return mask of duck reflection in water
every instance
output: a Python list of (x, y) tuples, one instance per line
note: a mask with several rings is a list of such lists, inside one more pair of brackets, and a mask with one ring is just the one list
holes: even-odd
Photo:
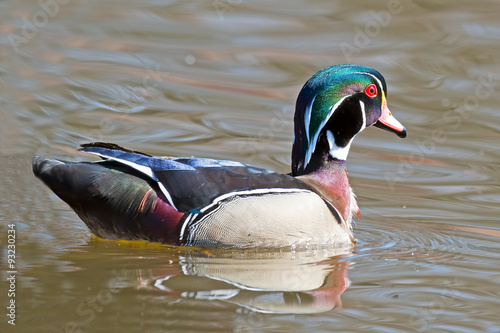
[(325, 312), (342, 306), (340, 296), (350, 284), (346, 274), (349, 263), (343, 256), (328, 256), (323, 252), (277, 252), (257, 253), (241, 252), (238, 258), (229, 258), (205, 251), (193, 252), (180, 257), (180, 264), (154, 272), (155, 276), (164, 275), (155, 278), (154, 289), (165, 292), (177, 302), (181, 300), (190, 301), (214, 301), (229, 302), (250, 310), (265, 313), (279, 313), (300, 314)]

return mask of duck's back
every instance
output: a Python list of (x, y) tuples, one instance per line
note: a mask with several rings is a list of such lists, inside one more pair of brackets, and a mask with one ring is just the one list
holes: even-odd
[(96, 236), (110, 239), (143, 239), (178, 245), (221, 246), (235, 246), (240, 247), (259, 246), (276, 247), (311, 242), (349, 241), (349, 233), (340, 227), (342, 219), (334, 208), (317, 195), (308, 185), (293, 177), (237, 162), (208, 159), (155, 157), (127, 150), (115, 145), (98, 143), (84, 146), (82, 150), (103, 157), (103, 161), (88, 163), (71, 163), (44, 159), (36, 157), (33, 164), (34, 171), (53, 191), (73, 208)]

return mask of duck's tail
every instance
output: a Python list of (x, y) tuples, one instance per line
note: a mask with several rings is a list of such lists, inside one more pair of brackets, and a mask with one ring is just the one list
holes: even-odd
[(177, 211), (157, 194), (154, 183), (135, 171), (112, 162), (104, 161), (96, 163), (80, 162), (82, 163), (60, 161), (35, 156), (33, 160), (33, 172), (40, 179), (59, 197), (64, 201), (80, 216), (92, 233), (101, 238), (114, 239), (144, 239), (152, 241), (175, 244), (177, 240), (177, 226), (183, 214)]

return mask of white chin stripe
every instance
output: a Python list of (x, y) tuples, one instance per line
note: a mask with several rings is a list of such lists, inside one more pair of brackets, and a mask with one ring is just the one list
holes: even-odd
[(309, 141), (308, 149), (307, 149), (305, 157), (305, 161), (303, 169), (305, 169), (310, 161), (310, 160), (315, 149), (320, 132), (336, 110), (348, 96), (345, 96), (342, 98), (330, 108), (328, 115), (325, 118), (321, 123), (317, 130), (314, 134), (313, 138)]
[[(316, 147), (317, 141), (320, 133), (323, 128), (335, 111), (346, 98), (351, 96), (349, 95), (342, 98), (330, 108), (330, 110), (327, 116), (321, 123), (318, 129), (314, 134), (313, 138), (309, 142), (305, 156), (304, 163), (302, 170), (306, 168)], [(345, 160), (347, 156), (352, 139), (346, 147), (342, 148), (335, 145), (335, 141), (328, 138), (330, 145), (330, 154), (333, 158)], [(314, 100), (313, 100), (306, 110), (305, 118), (306, 132), (309, 141), (309, 129), (312, 107)], [(353, 74), (360, 74), (370, 76), (377, 82), (378, 88), (383, 93), (383, 86), (381, 81), (373, 74), (366, 72), (357, 72)], [(363, 123), (361, 128), (358, 133), (366, 128), (366, 116), (364, 103), (360, 101)], [(331, 142), (333, 142), (333, 147)]]
[(336, 146), (338, 148), (335, 143), (335, 139), (334, 136), (330, 130), (327, 130), (326, 135), (327, 133), (327, 139), (329, 144), (329, 148), (331, 152)]
[(329, 153), (331, 157), (336, 159), (339, 160), (346, 160), (347, 156), (349, 152), (350, 146), (352, 142), (352, 138), (350, 142), (344, 147), (338, 147), (335, 143), (335, 139), (333, 133), (329, 130), (327, 130), (326, 135), (327, 133), (327, 138), (329, 145), (330, 150)]
[(362, 125), (360, 129), (353, 137), (345, 147), (340, 147), (336, 145), (335, 140), (333, 133), (329, 130), (326, 132), (330, 150), (329, 153), (331, 157), (340, 160), (346, 160), (347, 158), (352, 140), (356, 135), (366, 128), (366, 115), (364, 102), (359, 101), (360, 105), (362, 120)]

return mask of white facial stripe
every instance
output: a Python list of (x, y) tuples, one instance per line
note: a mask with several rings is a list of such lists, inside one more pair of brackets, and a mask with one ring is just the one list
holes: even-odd
[(312, 107), (314, 103), (315, 99), (317, 95), (315, 95), (308, 106), (307, 106), (304, 117), (304, 123), (306, 135), (306, 137), (309, 141), (309, 129), (311, 117), (311, 113)]
[(309, 142), (308, 148), (306, 152), (305, 161), (303, 168), (305, 169), (309, 162), (315, 149), (318, 138), (321, 131), (327, 122), (336, 110), (346, 98), (350, 96), (350, 95), (342, 97), (336, 104), (335, 104), (331, 107), (329, 112), (327, 116), (321, 123), (314, 135), (313, 139)]
[(364, 102), (360, 100), (360, 104), (362, 116), (362, 125), (358, 133), (365, 129), (366, 127), (366, 117), (365, 106)]
[[(309, 142), (305, 157), (305, 162), (302, 169), (305, 169), (309, 163), (316, 146), (317, 140), (321, 131), (326, 123), (343, 101), (343, 100), (351, 95), (348, 95), (339, 100), (337, 103), (330, 108), (330, 111), (325, 119), (321, 122), (320, 126), (314, 136), (312, 140)], [(352, 139), (346, 147), (342, 148), (336, 146), (335, 141), (328, 138), (328, 130), (327, 136), (330, 146), (330, 155), (335, 158), (345, 160), (347, 156)], [(305, 122), (306, 128), (306, 135), (309, 140), (309, 129), (312, 107), (314, 100), (317, 97), (315, 96), (312, 102), (308, 106), (306, 110)], [(366, 72), (357, 72), (353, 74), (358, 74), (367, 75), (373, 78), (377, 82), (380, 91), (384, 94), (382, 82), (374, 75), (370, 73)], [(358, 133), (362, 131), (366, 126), (366, 118), (365, 107), (364, 103), (360, 101), (363, 119), (363, 125)], [(331, 142), (337, 147), (335, 151), (339, 153), (333, 153)], [(331, 132), (329, 133), (333, 136)]]
[(371, 76), (374, 80), (375, 79), (378, 84), (379, 88), (379, 89), (383, 94), (383, 86), (381, 81), (374, 75), (370, 73), (364, 72), (357, 72), (353, 74), (359, 74)]
[[(352, 138), (349, 142), (345, 147), (338, 147), (335, 142), (334, 134), (329, 130), (326, 132), (330, 150), (329, 153), (331, 157), (340, 160), (346, 160), (352, 141)], [(366, 119), (365, 106), (363, 102), (359, 100), (362, 116), (362, 125), (360, 129), (353, 137), (359, 133), (366, 128)]]
[(330, 149), (329, 153), (331, 157), (336, 159), (345, 161), (347, 158), (352, 140), (344, 147), (342, 147), (342, 148), (335, 145), (334, 146), (332, 149)]

